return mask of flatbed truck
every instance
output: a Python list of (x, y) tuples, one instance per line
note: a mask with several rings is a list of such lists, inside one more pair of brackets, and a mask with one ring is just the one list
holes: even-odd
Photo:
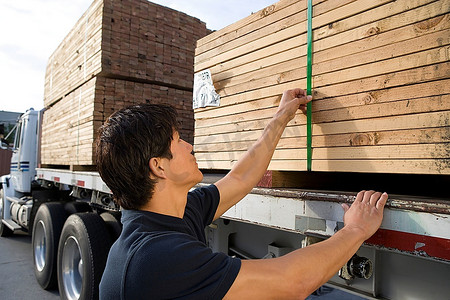
[[(96, 299), (98, 295), (98, 286), (110, 247), (121, 231), (120, 209), (112, 200), (111, 193), (96, 171), (82, 171), (40, 166), (39, 161), (40, 120), (42, 112), (29, 110), (21, 116), (17, 126), (10, 174), (2, 177), (0, 236), (8, 236), (19, 230), (32, 234), (34, 270), (38, 283), (45, 289), (58, 287), (62, 299)], [(450, 299), (450, 203), (448, 198), (438, 196), (390, 195), (381, 228), (358, 250), (357, 254), (326, 284), (367, 299)], [(243, 259), (272, 258), (323, 240), (332, 235), (343, 226), (343, 211), (340, 203), (352, 203), (357, 192), (329, 191), (324, 189), (286, 188), (255, 188), (252, 192), (219, 219), (206, 228), (208, 247)], [(199, 185), (212, 183), (224, 175), (205, 170), (205, 180)], [(437, 188), (445, 194), (446, 184), (438, 184)]]

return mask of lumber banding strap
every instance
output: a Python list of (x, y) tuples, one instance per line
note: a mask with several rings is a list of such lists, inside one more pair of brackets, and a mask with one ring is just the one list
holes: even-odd
[[(311, 87), (312, 75), (312, 0), (308, 0), (307, 19), (307, 95), (312, 95)], [(312, 171), (312, 104), (310, 101), (307, 105), (307, 171)]]

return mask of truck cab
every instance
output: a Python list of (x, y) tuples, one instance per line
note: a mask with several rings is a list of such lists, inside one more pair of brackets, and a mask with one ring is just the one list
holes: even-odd
[(13, 152), (11, 160), (10, 174), (2, 177), (2, 198), (0, 202), (1, 217), (0, 232), (2, 236), (9, 235), (13, 232), (21, 229), (28, 230), (30, 223), (32, 205), (32, 200), (30, 196), (32, 183), (36, 175), (36, 171), (38, 155), (38, 128), (40, 112), (30, 109), (23, 114), (18, 121), (15, 127), (15, 134)]
[(17, 192), (22, 193), (29, 193), (31, 190), (31, 183), (34, 179), (36, 175), (36, 171), (38, 154), (37, 143), (39, 118), (40, 114), (39, 112), (32, 109), (26, 111), (26, 113), (22, 115), (17, 124), (12, 158), (11, 161), (11, 177), (12, 185)]
[[(66, 169), (38, 168), (40, 157), (40, 130), (41, 112), (30, 109), (20, 117), (15, 128), (15, 135), (13, 153), (11, 160), (10, 174), (1, 177), (0, 202), (0, 237), (9, 236), (18, 231), (24, 231), (32, 235), (32, 243), (35, 277), (42, 288), (47, 289), (59, 288), (62, 299), (94, 299), (98, 297), (98, 286), (110, 246), (120, 233), (121, 229), (119, 219), (120, 213), (111, 200), (110, 192), (97, 172), (78, 172)], [(94, 275), (90, 272), (96, 270)]]

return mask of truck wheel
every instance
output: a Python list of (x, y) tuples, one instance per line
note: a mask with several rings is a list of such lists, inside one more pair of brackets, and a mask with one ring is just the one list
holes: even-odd
[(4, 219), (4, 196), (4, 192), (2, 188), (0, 191), (0, 232), (0, 236), (3, 237), (11, 236), (13, 233), (13, 231), (4, 224), (3, 224), (2, 220)]
[(88, 202), (74, 201), (70, 201), (72, 202), (67, 202), (64, 207), (68, 215), (79, 213), (87, 212), (91, 212), (92, 211), (91, 207)]
[(43, 289), (51, 289), (57, 287), (57, 253), (60, 236), (65, 220), (67, 216), (63, 206), (61, 203), (46, 203), (40, 205), (34, 220), (32, 236), (32, 244), (34, 263), (34, 270), (37, 281)]
[(71, 215), (67, 220), (63, 228), (58, 250), (58, 280), (60, 295), (61, 299), (98, 299), (99, 295), (99, 285), (106, 263), (108, 252), (111, 246), (111, 242), (106, 225), (100, 216), (94, 213), (80, 213)]

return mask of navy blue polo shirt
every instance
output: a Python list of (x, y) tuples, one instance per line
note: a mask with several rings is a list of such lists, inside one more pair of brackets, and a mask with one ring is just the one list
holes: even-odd
[(223, 298), (233, 283), (240, 269), (241, 263), (239, 259), (230, 257), (222, 253), (215, 253), (207, 247), (204, 228), (212, 222), (220, 200), (220, 196), (216, 186), (212, 185), (205, 187), (199, 188), (189, 193), (185, 213), (183, 219), (146, 211), (128, 210), (122, 210), (123, 229), (119, 238), (113, 245), (109, 253), (106, 267), (100, 285), (100, 299), (219, 299)]

